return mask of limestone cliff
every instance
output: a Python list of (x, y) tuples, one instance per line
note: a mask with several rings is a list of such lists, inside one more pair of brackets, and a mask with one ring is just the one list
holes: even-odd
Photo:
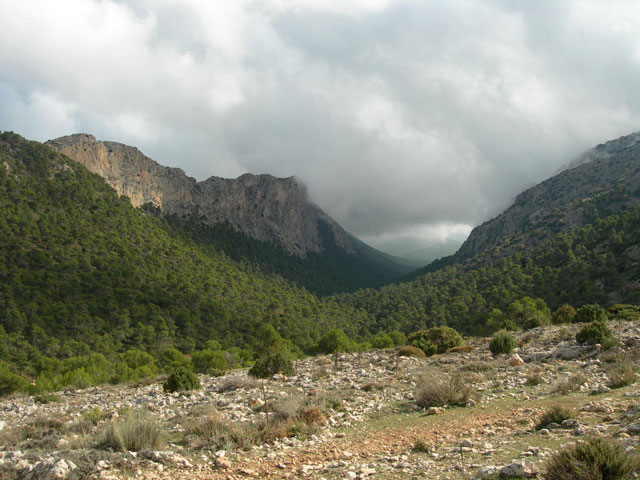
[(76, 134), (45, 142), (51, 147), (83, 165), (89, 170), (98, 174), (121, 195), (126, 195), (137, 208), (149, 202), (168, 215), (193, 216), (210, 225), (227, 221), (235, 229), (253, 238), (277, 244), (290, 254), (304, 256), (309, 252), (322, 252), (327, 248), (319, 231), (318, 222), (323, 221), (330, 228), (336, 245), (347, 253), (356, 253), (352, 237), (318, 207), (308, 200), (306, 188), (293, 177), (277, 178), (270, 175), (259, 175), (245, 174), (235, 179), (212, 177), (200, 182), (186, 175), (181, 169), (165, 167), (142, 154), (137, 148), (113, 142), (97, 141), (91, 134)]

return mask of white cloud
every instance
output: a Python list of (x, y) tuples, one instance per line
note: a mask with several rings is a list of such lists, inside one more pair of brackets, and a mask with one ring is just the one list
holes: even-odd
[(40, 140), (77, 131), (88, 131), (101, 138), (133, 144), (161, 163), (181, 167), (195, 177), (236, 175), (248, 171), (303, 178), (314, 200), (349, 230), (369, 238), (390, 238), (404, 234), (436, 238), (434, 232), (477, 224), (500, 212), (520, 190), (550, 175), (584, 149), (608, 139), (640, 129), (640, 5), (637, 1), (598, 2), (541, 0), (536, 2), (419, 0), (243, 0), (239, 1), (117, 0), (0, 1), (0, 126)]

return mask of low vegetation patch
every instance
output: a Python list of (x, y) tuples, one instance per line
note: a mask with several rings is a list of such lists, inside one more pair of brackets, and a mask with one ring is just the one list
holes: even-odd
[(186, 443), (193, 448), (208, 448), (212, 450), (231, 450), (235, 448), (239, 448), (243, 449), (248, 447), (252, 444), (252, 440), (246, 428), (234, 424), (223, 418), (221, 414), (214, 410), (212, 410), (194, 418), (189, 418), (183, 423), (185, 444)]
[(468, 353), (472, 352), (476, 349), (473, 345), (465, 344), (466, 345), (462, 345), (449, 349), (448, 352), (455, 353)]
[(107, 427), (105, 433), (104, 446), (108, 448), (125, 452), (132, 451), (136, 452), (146, 449), (158, 449), (164, 442), (164, 431), (158, 420), (153, 417), (145, 411), (134, 411), (112, 421)]
[(525, 385), (530, 386), (537, 386), (544, 382), (543, 381), (542, 376), (538, 373), (534, 373), (530, 375), (529, 375), (526, 380)]
[(565, 395), (572, 392), (576, 392), (580, 390), (580, 386), (584, 384), (587, 380), (586, 376), (580, 372), (571, 375), (566, 379), (558, 382), (554, 388), (554, 392), (563, 395)]
[(552, 407), (545, 412), (540, 419), (538, 424), (536, 425), (536, 429), (539, 430), (545, 428), (549, 425), (553, 423), (560, 424), (565, 420), (571, 419), (575, 417), (575, 413), (572, 409), (568, 408), (558, 405)]
[(518, 343), (514, 337), (506, 331), (503, 330), (495, 333), (490, 342), (489, 347), (490, 350), (493, 355), (496, 356), (500, 354), (507, 354), (512, 352), (518, 344)]
[(615, 320), (635, 321), (640, 320), (640, 306), (636, 305), (622, 304), (615, 304), (608, 309), (608, 315), (610, 319)]
[(624, 360), (624, 361), (614, 364), (607, 368), (606, 372), (609, 377), (608, 387), (613, 389), (620, 388), (630, 385), (636, 382), (637, 377), (634, 371), (634, 366), (632, 362), (628, 360)]
[(479, 395), (474, 390), (471, 382), (468, 376), (435, 374), (437, 375), (424, 376), (419, 380), (414, 397), (416, 402), (419, 407), (426, 408), (449, 405), (452, 406), (466, 406), (470, 400), (477, 400)]
[(460, 368), (461, 371), (465, 371), (477, 373), (481, 373), (490, 371), (494, 368), (490, 362), (479, 361), (481, 362), (475, 362), (464, 365)]
[(429, 453), (430, 451), (430, 446), (422, 440), (418, 439), (414, 444), (412, 451), (416, 453)]
[(586, 441), (564, 449), (559, 452), (550, 459), (546, 466), (545, 480), (623, 480), (634, 478), (633, 474), (639, 471), (639, 464), (637, 456), (631, 455), (625, 452), (621, 445), (613, 441), (600, 438), (591, 438)]
[(411, 333), (407, 338), (410, 345), (419, 348), (428, 356), (444, 353), (452, 348), (462, 345), (463, 340), (460, 334), (453, 328), (446, 326), (438, 326), (432, 328)]
[(51, 403), (57, 403), (61, 401), (61, 398), (56, 394), (48, 392), (48, 393), (39, 394), (34, 396), (33, 398), (36, 403), (46, 404)]
[(218, 387), (217, 392), (222, 393), (243, 389), (249, 389), (257, 387), (259, 382), (255, 378), (247, 376), (241, 375), (227, 376), (222, 383)]
[(419, 348), (412, 346), (402, 346), (398, 351), (398, 356), (403, 357), (426, 358), (424, 351)]
[(177, 367), (169, 376), (162, 386), (165, 392), (176, 392), (200, 389), (201, 385), (197, 376), (193, 371), (185, 367)]
[(612, 333), (608, 326), (603, 321), (594, 321), (583, 326), (576, 335), (576, 341), (580, 344), (587, 344), (592, 345), (599, 344), (605, 347), (610, 347), (615, 344)]

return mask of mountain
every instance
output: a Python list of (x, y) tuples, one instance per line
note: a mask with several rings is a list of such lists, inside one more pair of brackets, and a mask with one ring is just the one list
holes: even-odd
[(293, 177), (277, 178), (270, 175), (259, 175), (245, 174), (235, 179), (211, 177), (201, 182), (187, 176), (181, 169), (162, 166), (140, 152), (137, 148), (114, 142), (97, 141), (92, 135), (76, 134), (48, 141), (47, 145), (81, 164), (94, 173), (98, 174), (121, 195), (126, 195), (136, 208), (148, 203), (158, 208), (166, 215), (197, 218), (205, 224), (212, 225), (225, 222), (254, 239), (271, 242), (280, 246), (288, 253), (303, 256), (310, 252), (320, 252), (325, 249), (317, 224), (321, 220), (329, 227), (336, 245), (348, 253), (355, 253), (350, 237), (341, 227), (319, 208), (308, 201), (306, 188)]
[(525, 297), (541, 298), (552, 310), (567, 302), (575, 306), (594, 303), (607, 306), (617, 303), (640, 303), (640, 143), (628, 140), (638, 138), (636, 134), (595, 148), (589, 155), (595, 159), (585, 164), (570, 168), (522, 193), (503, 214), (475, 228), (456, 254), (437, 261), (405, 278), (403, 282), (339, 296), (337, 301), (367, 312), (374, 317), (376, 323), (371, 329), (396, 329), (407, 332), (443, 323), (468, 333), (487, 333), (485, 322), (496, 308), (506, 313), (513, 303)]
[(309, 289), (322, 294), (380, 285), (402, 276), (413, 270), (413, 266), (373, 249), (348, 233), (328, 215), (309, 200), (305, 186), (293, 177), (277, 178), (270, 175), (245, 174), (235, 179), (212, 177), (200, 182), (186, 175), (181, 169), (162, 166), (140, 152), (137, 148), (114, 142), (97, 141), (92, 135), (76, 134), (48, 141), (46, 145), (76, 161), (101, 177), (119, 194), (129, 198), (133, 206), (159, 212), (163, 217), (172, 218), (176, 227), (183, 221), (190, 231), (198, 230), (198, 237), (226, 250), (237, 260), (246, 260), (259, 265), (263, 270), (282, 275)]
[(568, 169), (518, 195), (514, 202), (505, 212), (475, 228), (449, 263), (463, 262), (468, 260), (485, 261), (489, 258), (500, 258), (532, 247), (544, 240), (564, 231), (576, 229), (592, 223), (596, 218), (604, 218), (609, 213), (640, 205), (640, 132), (596, 147), (583, 155), (583, 160), (593, 160)]
[(97, 175), (45, 145), (28, 141), (13, 133), (0, 133), (0, 362), (9, 361), (27, 373), (44, 357), (63, 358), (97, 352), (112, 358), (131, 347), (155, 353), (175, 345), (187, 352), (211, 339), (221, 342), (225, 348), (250, 346), (260, 326), (268, 322), (300, 348), (308, 348), (328, 329), (340, 327), (354, 335), (369, 323), (366, 314), (328, 300), (324, 301), (278, 276), (264, 274), (250, 264), (235, 262), (222, 252), (174, 227), (163, 218), (155, 218), (132, 206), (128, 199), (119, 196)]

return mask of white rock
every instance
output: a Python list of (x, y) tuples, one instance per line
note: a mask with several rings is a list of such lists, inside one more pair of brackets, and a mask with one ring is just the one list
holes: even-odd
[(516, 366), (523, 365), (524, 363), (523, 359), (516, 353), (515, 353), (510, 357), (509, 362), (509, 364), (512, 366)]
[(56, 461), (53, 459), (48, 459), (37, 463), (33, 467), (33, 469), (26, 474), (22, 473), (21, 477), (27, 480), (59, 480), (74, 479), (76, 476), (74, 472), (78, 467), (71, 461), (63, 459)]
[(524, 460), (516, 460), (500, 469), (500, 477), (509, 478), (530, 478), (536, 476), (537, 472), (531, 463)]
[(496, 466), (484, 466), (479, 470), (473, 478), (475, 480), (482, 480), (486, 479), (493, 478), (498, 470)]

